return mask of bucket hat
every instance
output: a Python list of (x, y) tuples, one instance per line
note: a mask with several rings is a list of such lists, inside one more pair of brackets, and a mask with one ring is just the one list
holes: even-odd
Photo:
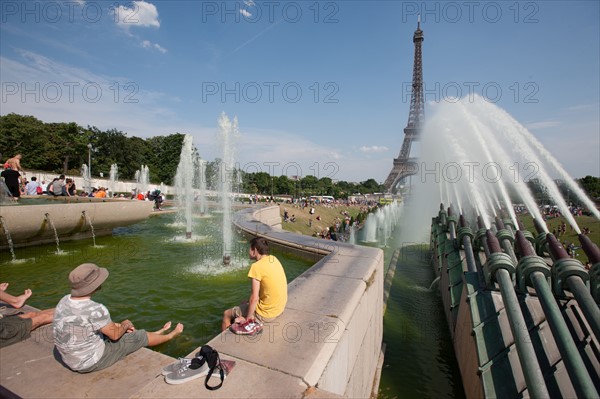
[(107, 278), (109, 274), (108, 270), (91, 263), (84, 263), (75, 268), (69, 275), (69, 279), (71, 286), (71, 295), (76, 297), (87, 296), (96, 290)]

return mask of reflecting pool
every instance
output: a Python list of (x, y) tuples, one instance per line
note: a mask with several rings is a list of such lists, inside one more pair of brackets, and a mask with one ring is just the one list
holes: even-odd
[[(10, 282), (9, 292), (17, 294), (30, 287), (34, 293), (27, 303), (41, 309), (54, 307), (63, 296), (69, 293), (68, 273), (80, 263), (92, 262), (108, 269), (111, 275), (93, 299), (106, 305), (115, 321), (130, 319), (136, 327), (151, 330), (159, 329), (166, 321), (181, 322), (186, 328), (181, 336), (155, 349), (172, 357), (184, 356), (211, 339), (220, 332), (221, 317), (224, 310), (248, 299), (251, 290), (247, 274), (249, 264), (247, 240), (236, 233), (231, 267), (222, 266), (221, 219), (219, 214), (195, 219), (193, 240), (182, 239), (185, 229), (171, 213), (152, 217), (135, 225), (114, 229), (112, 236), (97, 237), (95, 247), (91, 239), (61, 243), (62, 254), (56, 255), (56, 245), (46, 245), (14, 250), (17, 259), (14, 263), (8, 250), (0, 253), (0, 281)], [(273, 251), (285, 267), (288, 282), (310, 267), (312, 263), (285, 253)]]

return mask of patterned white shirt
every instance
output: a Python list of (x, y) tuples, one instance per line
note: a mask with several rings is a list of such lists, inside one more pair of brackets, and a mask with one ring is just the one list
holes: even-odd
[(104, 353), (104, 336), (100, 330), (107, 325), (112, 322), (109, 311), (105, 306), (90, 299), (82, 300), (73, 300), (70, 295), (66, 295), (59, 302), (55, 310), (53, 326), (55, 346), (60, 353), (65, 364), (75, 371), (87, 369), (97, 363)]

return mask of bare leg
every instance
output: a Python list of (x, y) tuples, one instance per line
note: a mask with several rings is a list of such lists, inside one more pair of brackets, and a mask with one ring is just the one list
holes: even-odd
[(147, 332), (148, 342), (148, 347), (156, 346), (171, 340), (172, 339), (181, 334), (184, 328), (183, 324), (179, 323), (172, 331), (167, 334), (157, 334), (153, 332)]
[(223, 314), (222, 327), (222, 331), (226, 330), (231, 324), (232, 318), (233, 320), (233, 314), (232, 309), (227, 309)]
[(15, 308), (21, 308), (25, 303), (28, 298), (32, 295), (32, 291), (30, 289), (26, 289), (23, 294), (18, 296), (14, 296), (5, 292), (4, 290), (0, 290), (0, 300), (9, 304)]
[(6, 291), (6, 290), (8, 287), (9, 283), (3, 282), (5, 283), (0, 283), (0, 291)]
[(165, 325), (160, 329), (154, 332), (154, 334), (162, 334), (168, 330), (171, 326), (171, 321), (165, 323)]
[(43, 325), (52, 323), (54, 315), (54, 308), (52, 309), (47, 309), (42, 311), (34, 312), (30, 312), (17, 316), (23, 318), (28, 318), (32, 320), (32, 331), (39, 327)]

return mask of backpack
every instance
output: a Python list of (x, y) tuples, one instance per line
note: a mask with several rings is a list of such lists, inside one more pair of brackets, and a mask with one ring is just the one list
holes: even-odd
[[(218, 352), (208, 345), (203, 345), (200, 350), (200, 356), (206, 359), (209, 369), (208, 375), (206, 376), (205, 383), (205, 387), (209, 390), (216, 390), (222, 387), (225, 376), (224, 369), (221, 362)], [(215, 386), (209, 386), (208, 383), (213, 373), (218, 367), (220, 375), (220, 383)]]

